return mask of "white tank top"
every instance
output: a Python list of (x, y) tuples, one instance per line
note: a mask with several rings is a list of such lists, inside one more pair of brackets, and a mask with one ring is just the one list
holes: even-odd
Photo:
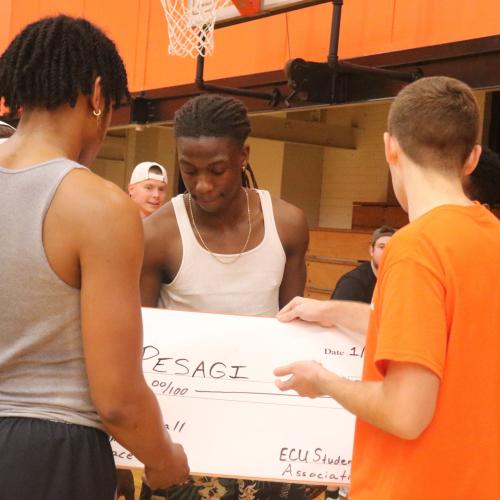
[[(172, 199), (173, 206), (181, 237), (183, 253), (179, 271), (171, 283), (162, 285), (158, 306), (164, 308), (179, 310), (258, 316), (275, 316), (279, 309), (279, 289), (282, 281), (286, 260), (286, 256), (276, 228), (271, 198), (268, 191), (256, 190), (259, 195), (264, 221), (264, 236), (262, 241), (254, 248), (244, 253), (232, 263), (222, 263), (201, 246), (194, 234), (185, 206), (183, 195), (179, 195)], [(236, 257), (228, 254), (214, 254), (222, 259)]]

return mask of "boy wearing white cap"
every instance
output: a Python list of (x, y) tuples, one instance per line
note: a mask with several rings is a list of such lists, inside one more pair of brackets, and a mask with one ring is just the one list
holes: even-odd
[(16, 129), (6, 122), (0, 121), (0, 144), (7, 140), (15, 131), (15, 130)]
[(133, 170), (128, 188), (128, 192), (132, 200), (138, 205), (142, 219), (147, 217), (163, 205), (166, 200), (167, 173), (164, 167), (157, 163), (153, 162), (141, 162)]
[[(131, 198), (139, 208), (140, 214), (143, 219), (150, 215), (163, 205), (166, 200), (167, 173), (165, 168), (159, 164), (154, 162), (147, 161), (137, 164), (132, 173), (128, 187), (128, 192)], [(131, 470), (125, 469), (116, 469), (117, 481), (117, 498), (123, 496), (126, 500), (134, 498), (135, 489), (134, 484), (134, 479)]]

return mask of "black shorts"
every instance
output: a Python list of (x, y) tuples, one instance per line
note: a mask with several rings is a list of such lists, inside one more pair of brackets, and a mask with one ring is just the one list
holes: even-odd
[(114, 462), (108, 436), (102, 431), (89, 427), (32, 418), (2, 417), (0, 421), (0, 499), (10, 500), (113, 500), (115, 496), (116, 482)]

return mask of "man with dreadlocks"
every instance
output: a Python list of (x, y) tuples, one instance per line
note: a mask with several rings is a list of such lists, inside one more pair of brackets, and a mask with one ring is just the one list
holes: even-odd
[(164, 428), (158, 402), (143, 379), (139, 278), (143, 244), (141, 222), (136, 206), (120, 189), (84, 168), (93, 161), (111, 120), (112, 110), (128, 99), (127, 79), (124, 66), (113, 42), (87, 20), (60, 16), (31, 23), (13, 40), (0, 59), (0, 95), (13, 113), (22, 109), (18, 130), (0, 146), (0, 232), (3, 236), (0, 264), (0, 498), (20, 500), (111, 500), (115, 498), (115, 469), (107, 431), (146, 464), (145, 475), (151, 485), (161, 488), (188, 478), (187, 460), (181, 446), (172, 443)]
[[(304, 258), (308, 243), (308, 229), (303, 212), (285, 201), (271, 197), (269, 192), (250, 188), (245, 173), (250, 171), (248, 146), (245, 142), (250, 132), (250, 123), (245, 106), (238, 100), (217, 95), (201, 95), (189, 101), (176, 112), (174, 124), (180, 172), (187, 191), (174, 198), (145, 221), (146, 248), (141, 281), (143, 305), (181, 310), (257, 316), (275, 316), (280, 308), (295, 296), (303, 294), (306, 272)], [(183, 499), (200, 498), (202, 490), (211, 487), (214, 499), (254, 498), (259, 499), (277, 498), (302, 499), (311, 497), (318, 492), (304, 486), (223, 479), (196, 479), (193, 485), (175, 487), (168, 490), (168, 498)], [(150, 493), (144, 487), (141, 498), (150, 498)]]

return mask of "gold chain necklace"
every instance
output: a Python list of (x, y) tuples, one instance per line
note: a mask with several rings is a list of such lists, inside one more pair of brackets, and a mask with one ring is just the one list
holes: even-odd
[[(246, 196), (247, 207), (248, 221), (249, 231), (245, 242), (240, 252), (231, 259), (229, 260), (221, 257), (210, 250), (203, 239), (196, 225), (193, 212), (192, 205), (192, 198), (191, 193), (188, 193), (188, 204), (190, 215), (191, 220), (196, 234), (199, 240), (206, 251), (214, 258), (219, 262), (223, 264), (231, 264), (237, 261), (246, 250), (252, 233), (251, 214), (249, 198), (248, 191), (244, 188), (242, 188)], [(228, 257), (232, 257), (229, 254)]]

